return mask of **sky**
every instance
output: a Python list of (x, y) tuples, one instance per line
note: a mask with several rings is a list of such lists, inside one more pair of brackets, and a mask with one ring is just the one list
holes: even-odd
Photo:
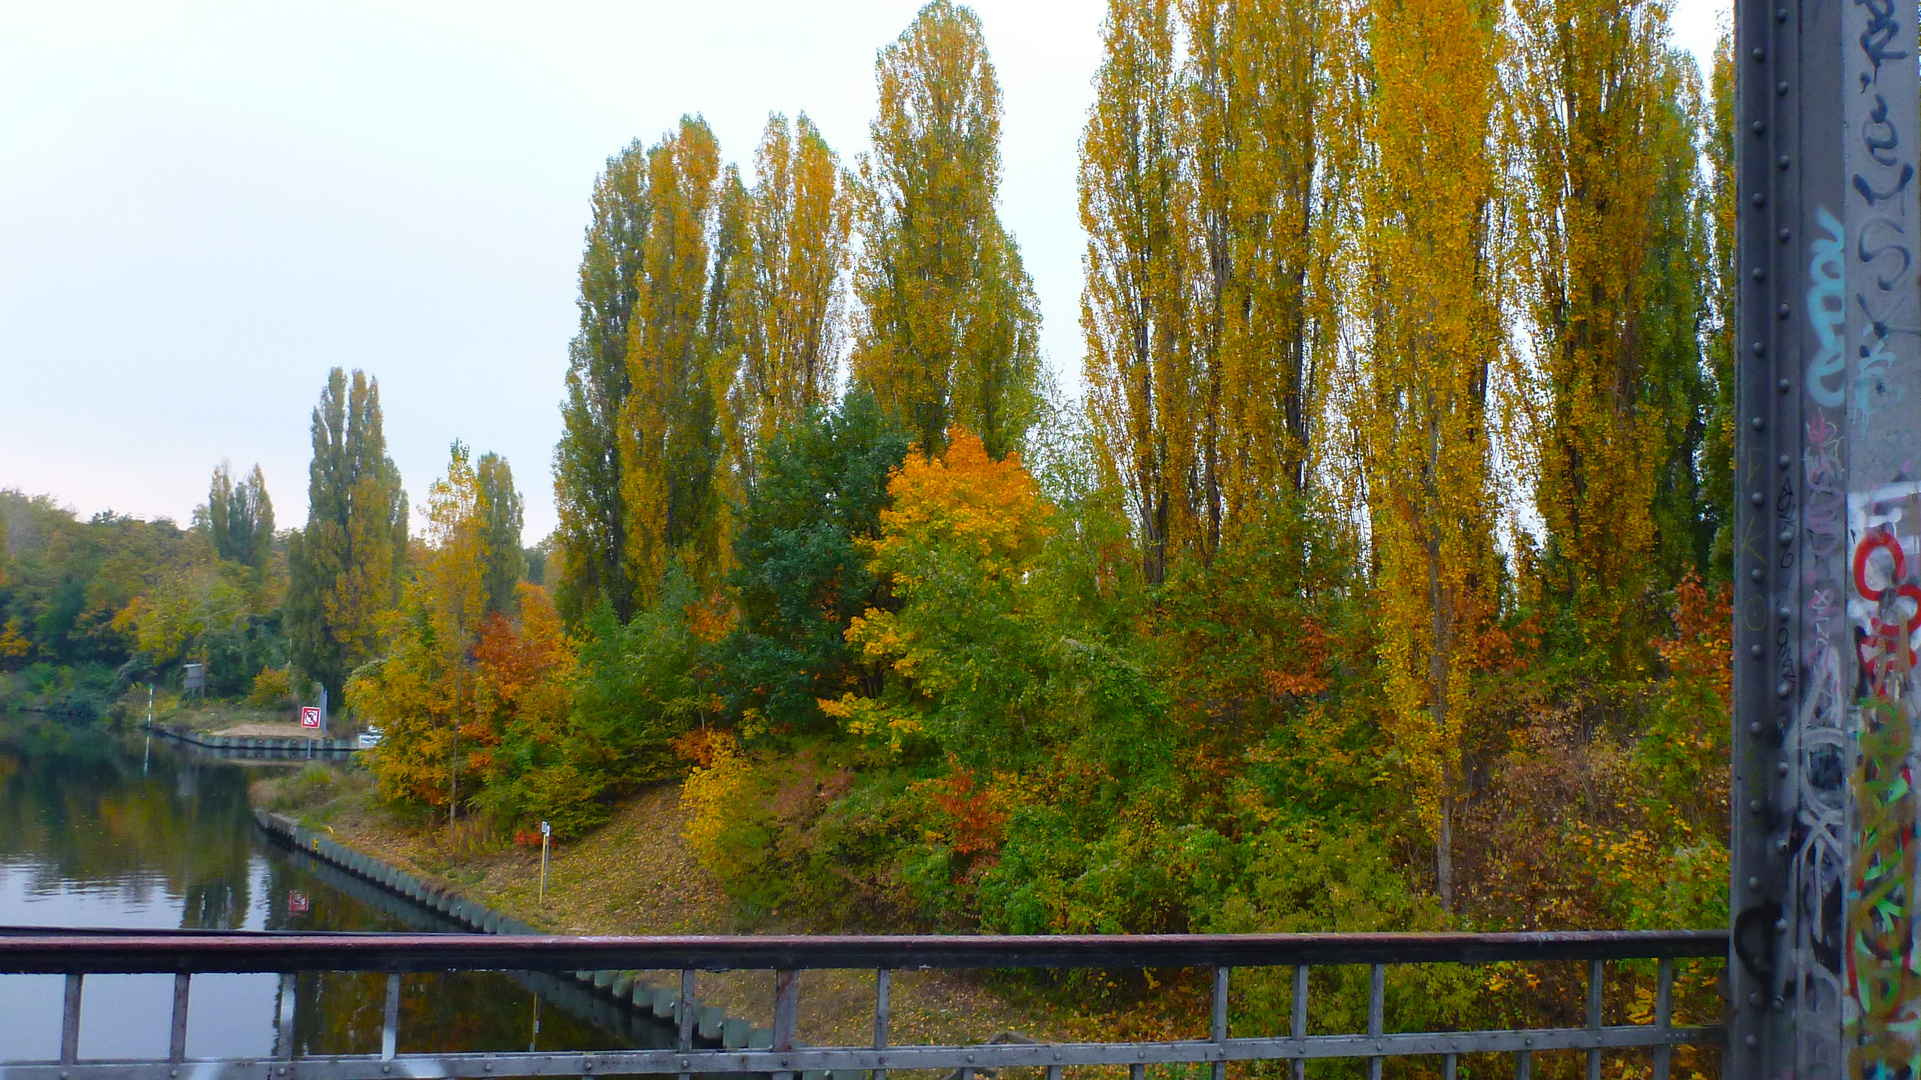
[[(187, 521), (222, 459), (240, 472), (261, 464), (281, 528), (304, 522), (311, 411), (331, 367), (361, 368), (379, 379), (390, 451), (417, 508), (455, 440), (507, 457), (526, 500), (527, 543), (553, 529), (552, 463), (591, 185), (608, 157), (636, 138), (650, 144), (686, 113), (701, 113), (745, 172), (769, 112), (808, 113), (847, 162), (866, 146), (876, 51), (905, 28), (921, 0), (710, 0), (706, 3), (470, 0), (149, 2), (0, 0), (0, 486), (51, 496), (85, 516), (104, 510)], [(1019, 243), (1042, 305), (1042, 349), (1067, 390), (1078, 388), (1081, 233), (1075, 199), (1076, 145), (1091, 98), (1104, 0), (978, 0), (1004, 93), (1002, 216)], [(1705, 62), (1726, 0), (1673, 0), (1675, 40)]]

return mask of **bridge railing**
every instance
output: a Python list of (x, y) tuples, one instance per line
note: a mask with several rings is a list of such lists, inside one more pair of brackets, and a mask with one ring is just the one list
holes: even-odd
[[(1584, 1051), (1589, 1080), (1599, 1080), (1603, 1051), (1645, 1048), (1656, 1080), (1665, 1080), (1674, 1046), (1718, 1046), (1725, 1036), (1719, 1026), (1676, 1026), (1672, 1008), (1675, 961), (1727, 956), (1729, 939), (1725, 931), (1432, 934), (1044, 936), (568, 937), (436, 934), (0, 931), (0, 974), (56, 974), (66, 976), (60, 1058), (52, 1061), (12, 1062), (0, 1047), (0, 1076), (8, 1080), (339, 1080), (390, 1080), (394, 1077), (620, 1076), (638, 1074), (766, 1074), (782, 1080), (817, 1071), (884, 1080), (889, 1070), (934, 1070), (973, 1080), (977, 1071), (1027, 1068), (1054, 1080), (1073, 1067), (1126, 1067), (1141, 1080), (1148, 1065), (1177, 1065), (1224, 1080), (1229, 1062), (1287, 1062), (1298, 1079), (1309, 1060), (1361, 1060), (1375, 1080), (1387, 1058), (1424, 1058), (1451, 1080), (1463, 1055), (1513, 1055), (1515, 1076), (1528, 1078), (1534, 1053)], [(677, 1046), (664, 1049), (398, 1054), (402, 972), (679, 970), (680, 1001), (693, 1003), (696, 971), (762, 970), (774, 973), (772, 1046), (747, 1049), (714, 1048), (696, 1039), (695, 1008), (678, 1008)], [(889, 1041), (891, 971), (915, 969), (1173, 969), (1213, 970), (1209, 1037), (1166, 1041), (895, 1045)], [(1389, 1032), (1385, 1012), (1386, 970), (1392, 965), (1575, 962), (1587, 965), (1586, 1024), (1501, 1030)], [(170, 1049), (166, 1059), (95, 1061), (78, 1056), (83, 981), (89, 974), (175, 974)], [(188, 1006), (195, 974), (274, 973), (283, 981), (275, 1052), (264, 1058), (190, 1059), (185, 1055)], [(386, 973), (386, 997), (380, 1053), (296, 1056), (293, 979), (308, 972)], [(810, 1047), (799, 1029), (799, 971), (811, 969), (867, 969), (877, 972), (871, 1045)], [(1285, 1035), (1237, 1036), (1229, 1030), (1229, 988), (1235, 969), (1292, 968), (1291, 1030)], [(1353, 965), (1370, 970), (1367, 1031), (1309, 1034), (1309, 973), (1314, 967)], [(1607, 964), (1654, 961), (1657, 975), (1651, 1023), (1604, 1025), (1602, 992)]]

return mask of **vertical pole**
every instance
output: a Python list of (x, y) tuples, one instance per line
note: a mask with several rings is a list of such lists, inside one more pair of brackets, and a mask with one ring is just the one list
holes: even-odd
[(1228, 1004), (1229, 968), (1221, 966), (1215, 968), (1212, 1001), (1212, 1012), (1210, 1038), (1223, 1055), (1214, 1061), (1212, 1069), (1212, 1080), (1225, 1080), (1226, 1064), (1224, 1053), (1228, 1030)]
[(1674, 970), (1674, 959), (1662, 958), (1658, 963), (1657, 988), (1654, 1023), (1657, 1031), (1664, 1039), (1654, 1050), (1653, 1080), (1669, 1080), (1672, 1052), (1672, 1047), (1665, 1039), (1671, 1026), (1672, 1012), (1672, 990)]
[(276, 1056), (282, 1060), (291, 1060), (294, 1056), (297, 975), (290, 972), (281, 974), (280, 980)]
[(182, 972), (175, 975), (171, 1017), (168, 1061), (175, 1064), (184, 1061), (190, 989), (190, 974)]
[[(1385, 965), (1373, 964), (1370, 973), (1368, 1035), (1377, 1040), (1384, 1034), (1384, 979)], [(1382, 1075), (1383, 1057), (1376, 1055), (1368, 1059), (1369, 1080), (1381, 1080)]]
[(60, 1059), (62, 1065), (71, 1065), (77, 1062), (77, 1057), (84, 975), (70, 972), (65, 978)]
[(545, 887), (547, 883), (551, 829), (550, 823), (544, 820), (540, 823), (541, 839), (541, 858), (538, 894), (538, 904), (544, 907), (544, 897)]
[[(1298, 1043), (1306, 1037), (1307, 1017), (1308, 982), (1309, 966), (1302, 964), (1294, 966), (1291, 1010), (1290, 1037)], [(1292, 1063), (1292, 1080), (1303, 1080), (1305, 1073), (1305, 1058), (1297, 1055)], [(1300, 1053), (1300, 1046), (1295, 1051)]]
[[(798, 1017), (798, 974), (796, 970), (787, 969), (775, 971), (775, 995), (773, 1019), (772, 1049), (777, 1052), (791, 1051), (795, 1046)], [(775, 1080), (792, 1080), (795, 1074), (789, 1071), (781, 1071), (773, 1074)]]
[[(683, 969), (680, 974), (680, 983), (675, 1012), (677, 1023), (677, 1052), (684, 1054), (692, 1050), (697, 1008), (695, 996), (696, 984), (696, 972), (691, 969)], [(689, 1080), (691, 1074), (683, 1071), (679, 1076), (679, 1080)]]
[(401, 997), (401, 977), (399, 973), (390, 973), (387, 977), (386, 996), (383, 1014), (382, 1043), (381, 1057), (383, 1061), (392, 1061), (397, 1055), (397, 1030)]
[[(888, 1029), (891, 1012), (891, 970), (882, 968), (876, 972), (876, 1001), (874, 1021), (874, 1047), (876, 1051), (883, 1051), (887, 1048), (889, 1033)], [(886, 1080), (887, 1070), (883, 1068), (878, 1068), (873, 1071), (873, 1080)]]
[[(1589, 961), (1586, 1022), (1589, 1033), (1598, 1040), (1602, 1026), (1604, 961), (1596, 959)], [(1601, 1050), (1597, 1046), (1587, 1052), (1587, 1080), (1601, 1080)]]

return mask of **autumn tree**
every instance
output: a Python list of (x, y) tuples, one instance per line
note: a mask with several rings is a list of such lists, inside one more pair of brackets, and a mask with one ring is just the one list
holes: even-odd
[(852, 356), (853, 374), (924, 447), (940, 447), (949, 424), (960, 424), (978, 433), (991, 455), (1000, 456), (1018, 448), (1036, 416), (1042, 375), (1038, 347), (1040, 313), (1016, 244), (998, 217), (1001, 92), (976, 13), (949, 0), (932, 0), (877, 60), (878, 114), (869, 128), (873, 150), (859, 162), (857, 226), (862, 240), (853, 283), (861, 307)]
[(1492, 533), (1496, 504), (1490, 481), (1489, 378), (1505, 339), (1490, 221), (1497, 189), (1492, 140), (1497, 94), (1495, 9), (1479, 0), (1376, 0), (1368, 33), (1373, 91), (1366, 132), (1370, 158), (1359, 172), (1364, 227), (1357, 239), (1357, 320), (1363, 323), (1355, 413), (1365, 444), (1364, 465), (1380, 622), (1379, 657), (1388, 713), (1385, 723), (1407, 769), (1423, 826), (1434, 844), (1437, 890), (1445, 907), (1455, 903), (1452, 833), (1464, 790), (1462, 752), (1471, 719), (1470, 676), (1493, 604), (1495, 567)]
[(285, 621), (295, 662), (339, 701), (348, 673), (379, 653), (381, 616), (399, 600), (406, 567), (408, 506), (397, 469), (386, 453), (377, 381), (356, 370), (350, 383), (342, 369), (334, 368), (313, 414), (308, 519), (304, 529), (294, 534), (288, 547), (290, 579), (285, 608)]
[(271, 552), (274, 527), (273, 511), (260, 467), (256, 463), (251, 474), (236, 483), (226, 461), (215, 469), (210, 485), (208, 502), (204, 508), (204, 527), (219, 558), (254, 567), (263, 566)]
[[(741, 348), (737, 411), (741, 430), (755, 447), (766, 445), (776, 432), (831, 404), (844, 333), (844, 279), (848, 266), (852, 203), (848, 184), (837, 159), (812, 121), (803, 112), (792, 126), (782, 114), (771, 115), (755, 157), (756, 181), (746, 201), (745, 242), (738, 253), (742, 264), (734, 274), (735, 327)], [(752, 466), (753, 450), (745, 445), (736, 454), (743, 467)]]
[(1103, 470), (1124, 489), (1132, 506), (1147, 579), (1158, 582), (1165, 577), (1172, 532), (1193, 536), (1196, 511), (1193, 495), (1198, 428), (1187, 281), (1188, 233), (1183, 215), (1191, 200), (1181, 161), (1183, 137), (1173, 0), (1111, 0), (1103, 27), (1104, 60), (1096, 75), (1094, 101), (1080, 147), (1079, 198), (1082, 225), (1088, 235), (1081, 319), (1086, 345), (1087, 408)]
[(1670, 43), (1665, 6), (1648, 0), (1521, 0), (1511, 10), (1504, 74), (1505, 133), (1515, 179), (1507, 204), (1513, 217), (1515, 284), (1531, 354), (1515, 375), (1520, 405), (1506, 410), (1524, 461), (1535, 469), (1534, 504), (1545, 526), (1544, 586), (1580, 629), (1586, 654), (1627, 674), (1652, 661), (1643, 597), (1705, 562), (1708, 539), (1696, 462), (1704, 441), (1712, 391), (1703, 371), (1699, 332), (1703, 315), (1706, 231), (1696, 222), (1699, 89), (1693, 61)]
[(375, 770), (389, 791), (401, 797), (458, 811), (460, 779), (463, 735), (470, 755), (475, 747), (473, 682), (469, 670), (488, 602), (488, 514), (467, 446), (457, 440), (451, 447), (447, 473), (433, 482), (428, 494), (426, 535), (402, 607), (389, 618), (392, 651), (355, 680), (353, 704), (383, 727), (383, 739)]
[(485, 554), (484, 580), (487, 612), (513, 613), (516, 600), (516, 590), (527, 569), (526, 556), (521, 541), (524, 515), (521, 494), (515, 490), (511, 466), (501, 455), (490, 452), (479, 457), (474, 473), (481, 526), (482, 544)]
[(1701, 492), (1713, 531), (1708, 560), (1708, 575), (1726, 582), (1732, 575), (1733, 488), (1735, 429), (1734, 384), (1735, 336), (1739, 281), (1736, 257), (1735, 117), (1734, 108), (1735, 64), (1731, 29), (1725, 26), (1714, 52), (1708, 108), (1709, 116), (1705, 152), (1711, 175), (1694, 217), (1706, 220), (1710, 271), (1706, 276), (1711, 316), (1705, 340), (1705, 358), (1715, 397), (1703, 442)]
[(1187, 0), (1182, 6), (1190, 52), (1183, 84), (1185, 143), (1192, 163), (1193, 193), (1185, 228), (1194, 249), (1188, 263), (1197, 308), (1191, 326), (1201, 420), (1198, 431), (1200, 513), (1208, 553), (1220, 543), (1222, 523), (1254, 503), (1308, 490), (1320, 400), (1331, 365), (1335, 332), (1334, 261), (1339, 241), (1336, 212), (1348, 196), (1350, 154), (1328, 153), (1330, 144), (1353, 138), (1352, 113), (1341, 106), (1357, 17), (1347, 3), (1302, 4), (1279, 0)]
[(704, 120), (690, 116), (647, 151), (647, 236), (640, 252), (640, 277), (625, 350), (629, 395), (620, 408), (618, 447), (621, 499), (624, 509), (623, 571), (637, 603), (652, 602), (671, 558), (683, 559), (697, 575), (715, 573), (725, 565), (726, 511), (721, 475), (728, 466), (719, 408), (730, 380), (722, 377), (728, 358), (727, 258), (714, 258), (713, 244), (728, 204), (738, 206), (738, 176), (721, 170), (718, 144)]
[(570, 345), (562, 434), (554, 455), (555, 497), (558, 523), (554, 536), (558, 607), (572, 621), (604, 601), (622, 618), (630, 617), (635, 607), (633, 583), (629, 580), (626, 556), (627, 525), (620, 419), (631, 389), (627, 355), (630, 324), (641, 287), (643, 255), (652, 221), (646, 151), (637, 141), (607, 161), (605, 171), (597, 178), (579, 273), (579, 327)]

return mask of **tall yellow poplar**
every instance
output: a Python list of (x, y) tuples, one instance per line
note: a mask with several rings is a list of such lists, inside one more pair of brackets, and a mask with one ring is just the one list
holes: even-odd
[(697, 571), (717, 566), (723, 546), (715, 474), (723, 465), (713, 378), (717, 306), (710, 300), (710, 238), (723, 192), (717, 141), (704, 121), (690, 116), (648, 151), (647, 177), (650, 220), (625, 354), (631, 388), (620, 412), (621, 491), (626, 513), (625, 574), (642, 606), (655, 597), (671, 556), (685, 556)]
[(1423, 823), (1434, 844), (1437, 886), (1444, 907), (1455, 903), (1452, 832), (1463, 790), (1462, 749), (1470, 718), (1469, 676), (1493, 601), (1495, 500), (1489, 478), (1488, 381), (1505, 339), (1489, 228), (1497, 177), (1491, 147), (1497, 93), (1495, 7), (1481, 0), (1374, 0), (1369, 35), (1372, 85), (1365, 128), (1370, 159), (1359, 175), (1362, 229), (1358, 239), (1355, 318), (1361, 323), (1355, 420), (1361, 432), (1374, 554), (1387, 729), (1401, 754)]
[(1039, 412), (1039, 309), (1014, 240), (997, 216), (1001, 93), (977, 14), (948, 0), (932, 0), (877, 60), (878, 110), (870, 129), (873, 151), (860, 159), (857, 221), (862, 243), (853, 281), (861, 309), (851, 361), (855, 379), (870, 388), (881, 405), (929, 450), (943, 446), (947, 427), (958, 423), (977, 433), (995, 457), (1017, 450)]
[(1103, 27), (1104, 59), (1095, 79), (1094, 101), (1080, 147), (1079, 206), (1087, 242), (1081, 320), (1086, 346), (1084, 365), (1087, 408), (1101, 467), (1125, 491), (1132, 507), (1148, 580), (1163, 580), (1171, 547), (1194, 535), (1195, 510), (1189, 479), (1194, 469), (1197, 420), (1188, 330), (1187, 261), (1182, 215), (1189, 197), (1181, 166), (1181, 127), (1173, 0), (1111, 0)]
[[(844, 278), (848, 266), (852, 200), (836, 157), (812, 122), (803, 112), (792, 127), (783, 115), (771, 115), (755, 158), (756, 181), (746, 203), (744, 262), (734, 294), (742, 355), (739, 392), (745, 399), (739, 408), (744, 432), (761, 446), (778, 430), (831, 402), (844, 333)], [(743, 464), (751, 462), (751, 454), (741, 454)]]
[(1682, 551), (1692, 549), (1692, 506), (1660, 521), (1663, 490), (1694, 487), (1695, 452), (1705, 432), (1707, 402), (1697, 332), (1701, 300), (1694, 229), (1697, 87), (1691, 59), (1670, 46), (1665, 5), (1655, 0), (1515, 0), (1504, 67), (1506, 139), (1518, 179), (1508, 203), (1514, 221), (1513, 267), (1532, 360), (1514, 367), (1515, 405), (1508, 412), (1522, 461), (1536, 470), (1535, 502), (1546, 529), (1545, 585), (1574, 612), (1593, 656), (1635, 661), (1650, 637), (1629, 624), (1651, 582), (1660, 532), (1674, 533)]

